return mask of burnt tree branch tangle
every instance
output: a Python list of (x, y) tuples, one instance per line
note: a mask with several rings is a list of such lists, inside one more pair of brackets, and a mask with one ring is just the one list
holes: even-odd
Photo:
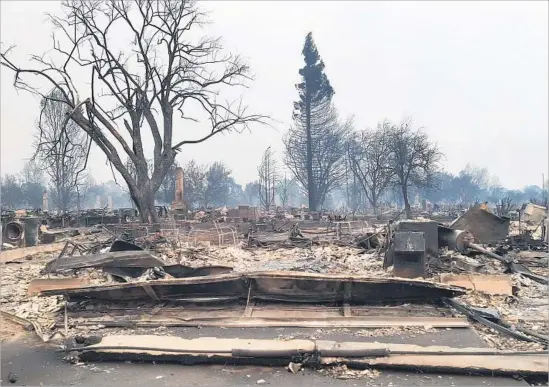
[(292, 194), (291, 190), (293, 185), (295, 183), (293, 179), (289, 179), (285, 173), (284, 177), (279, 180), (276, 186), (276, 192), (279, 198), (282, 208), (286, 208), (291, 198)]
[(374, 130), (365, 130), (361, 132), (354, 132), (347, 143), (347, 155), (350, 167), (354, 177), (358, 180), (365, 196), (374, 210), (374, 214), (378, 215), (378, 207), (380, 199), (390, 185), (394, 175), (394, 169), (391, 164), (391, 147), (390, 140), (391, 124), (386, 119)]
[(74, 122), (66, 119), (70, 112), (67, 105), (56, 101), (63, 97), (59, 91), (54, 89), (40, 104), (41, 110), (38, 122), (39, 133), (34, 144), (35, 152), (33, 158), (39, 160), (50, 181), (49, 190), (55, 205), (61, 213), (66, 213), (76, 205), (80, 209), (80, 198), (86, 183), (87, 175), (85, 171), (91, 140), (85, 132), (80, 130)]
[(411, 118), (406, 118), (398, 125), (392, 125), (387, 126), (387, 131), (389, 138), (389, 144), (391, 159), (391, 165), (393, 177), (393, 184), (400, 189), (405, 207), (406, 216), (409, 220), (412, 215), (408, 195), (409, 187), (423, 188), (427, 188), (431, 186), (435, 183), (435, 178), (439, 169), (439, 162), (443, 156), (436, 144), (430, 142), (426, 133), (420, 129), (413, 129)]
[[(52, 88), (56, 91), (56, 101), (67, 106), (70, 111), (67, 117), (89, 136), (123, 178), (141, 215), (142, 221), (155, 222), (157, 217), (154, 205), (154, 196), (183, 145), (201, 143), (220, 133), (231, 130), (238, 132), (249, 128), (254, 123), (267, 124), (269, 119), (265, 115), (248, 113), (247, 107), (240, 101), (218, 102), (218, 95), (228, 88), (247, 85), (252, 78), (249, 67), (238, 55), (224, 54), (220, 39), (205, 37), (193, 39), (190, 34), (206, 22), (205, 15), (197, 8), (194, 0), (85, 1), (63, 1), (64, 17), (48, 15), (55, 29), (51, 51), (45, 56), (33, 55), (27, 65), (19, 66), (11, 58), (12, 47), (0, 52), (0, 64), (14, 72), (15, 76), (14, 86), (46, 98), (47, 94), (36, 84), (32, 85), (26, 80), (28, 75), (35, 75), (48, 83), (48, 94)], [(174, 121), (179, 112), (184, 122), (200, 120), (189, 112), (192, 106), (208, 119), (209, 133), (195, 139), (181, 140)], [(90, 70), (90, 89), (80, 93), (89, 96), (82, 100), (73, 79), (81, 69)], [(153, 170), (149, 173), (143, 138), (143, 130), (149, 130), (153, 140)], [(120, 151), (130, 160), (136, 171), (133, 177), (120, 155)], [(113, 36), (131, 36), (119, 46), (114, 44)]]

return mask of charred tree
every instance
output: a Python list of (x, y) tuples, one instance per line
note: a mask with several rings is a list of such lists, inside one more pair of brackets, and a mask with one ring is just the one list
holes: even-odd
[(505, 197), (501, 199), (499, 203), (496, 204), (496, 214), (501, 217), (505, 217), (509, 215), (509, 213), (513, 208), (513, 201), (510, 197), (506, 196)]
[(83, 190), (86, 183), (87, 175), (85, 171), (91, 142), (89, 136), (77, 126), (73, 120), (66, 122), (66, 118), (70, 111), (67, 104), (56, 101), (63, 97), (59, 90), (54, 89), (48, 96), (41, 101), (40, 117), (38, 121), (39, 133), (35, 146), (35, 158), (39, 160), (49, 178), (50, 184), (49, 190), (53, 202), (60, 212), (65, 213), (76, 206), (80, 209), (80, 200), (84, 193)]
[(342, 163), (343, 147), (343, 138), (348, 126), (339, 124), (337, 113), (331, 102), (334, 91), (324, 71), (324, 64), (320, 57), (310, 32), (306, 38), (302, 53), (304, 57), (305, 66), (299, 70), (302, 80), (296, 86), (300, 99), (294, 103), (294, 124), (290, 129), (284, 141), (286, 150), (285, 155), (285, 163), (294, 175), (308, 196), (310, 209), (314, 211), (322, 204), (326, 195), (334, 185), (341, 180), (343, 173)]
[[(53, 35), (51, 55), (46, 57), (32, 56), (29, 63), (18, 65), (10, 59), (11, 47), (0, 54), (1, 64), (15, 73), (15, 87), (52, 99), (39, 86), (40, 82), (33, 84), (26, 80), (27, 75), (36, 75), (49, 89), (54, 88), (61, 97), (54, 100), (65, 105), (69, 113), (66, 121), (72, 121), (89, 136), (123, 178), (141, 215), (142, 221), (155, 223), (157, 216), (154, 205), (155, 194), (183, 145), (200, 143), (224, 131), (245, 129), (252, 122), (263, 122), (265, 116), (248, 114), (241, 103), (218, 103), (218, 95), (224, 88), (240, 85), (250, 79), (248, 66), (237, 56), (223, 54), (219, 39), (204, 37), (197, 39), (195, 32), (205, 21), (204, 16), (196, 7), (194, 0), (80, 1), (72, 0), (63, 3), (64, 17), (49, 16), (57, 34)], [(197, 121), (206, 116), (209, 128), (208, 133), (193, 139), (182, 140), (175, 127), (184, 129), (184, 125), (174, 122), (178, 113), (183, 120)], [(145, 131), (149, 131), (153, 139), (153, 172), (149, 173), (143, 144)], [(89, 90), (79, 90), (73, 81), (76, 72), (89, 70)], [(137, 173), (132, 177), (119, 154), (128, 156)], [(82, 101), (79, 95), (90, 95)], [(196, 114), (190, 115), (191, 105)], [(129, 40), (120, 42), (122, 36)]]
[(229, 194), (230, 178), (231, 170), (222, 162), (217, 161), (210, 165), (207, 171), (205, 180), (206, 186), (203, 190), (204, 194), (204, 198), (203, 203), (204, 207), (215, 206), (221, 206), (227, 203)]
[(18, 199), (20, 200), (21, 204), (28, 208), (38, 209), (42, 207), (42, 203), (43, 193), (45, 189), (44, 180), (44, 174), (42, 164), (35, 160), (31, 160), (26, 162), (20, 174), (20, 185), (21, 195)]
[(202, 165), (197, 164), (193, 159), (184, 166), (184, 198), (187, 204), (193, 208), (197, 208), (203, 205), (204, 201), (207, 175), (207, 167)]
[(374, 210), (374, 214), (378, 216), (378, 208), (380, 199), (392, 181), (394, 170), (391, 165), (390, 128), (390, 122), (384, 121), (376, 130), (370, 131), (366, 130), (351, 137), (347, 145), (347, 152), (351, 170), (354, 177), (359, 182), (363, 192)]
[(6, 174), (0, 179), (1, 205), (1, 209), (19, 209), (23, 201), (23, 191), (20, 183), (16, 175)]
[(345, 205), (343, 209), (345, 211), (350, 211), (352, 215), (353, 221), (356, 217), (356, 213), (361, 210), (365, 209), (365, 205), (366, 199), (364, 194), (364, 190), (352, 170), (349, 146), (349, 142), (347, 145), (347, 150), (345, 158), (345, 188), (341, 190), (345, 197)]
[(277, 194), (279, 198), (281, 204), (284, 209), (287, 206), (291, 198), (292, 194), (292, 187), (295, 182), (291, 179), (287, 178), (285, 175), (278, 183), (276, 189)]
[(261, 207), (268, 212), (274, 207), (278, 177), (278, 167), (270, 147), (268, 147), (263, 154), (259, 167), (257, 168), (259, 177), (258, 179), (259, 187), (259, 196)]
[(252, 182), (248, 182), (245, 187), (244, 192), (248, 204), (253, 206), (254, 204), (255, 206), (259, 197), (259, 183), (256, 181)]
[(175, 193), (176, 177), (176, 170), (179, 166), (178, 162), (174, 162), (170, 167), (163, 180), (156, 195), (156, 199), (163, 204), (168, 205), (172, 203), (175, 197)]
[(409, 192), (411, 187), (420, 188), (427, 188), (433, 185), (435, 176), (439, 169), (439, 163), (442, 155), (437, 146), (429, 141), (427, 134), (420, 130), (416, 130), (412, 128), (412, 123), (410, 119), (406, 119), (398, 126), (393, 125), (387, 126), (391, 159), (391, 166), (395, 185), (401, 192), (405, 208), (406, 216), (409, 220), (412, 216), (409, 200)]

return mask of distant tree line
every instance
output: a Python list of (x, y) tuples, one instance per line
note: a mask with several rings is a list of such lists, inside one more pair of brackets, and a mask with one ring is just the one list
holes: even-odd
[(352, 118), (341, 120), (332, 101), (335, 92), (325, 72), (325, 65), (321, 58), (311, 33), (306, 36), (302, 53), (305, 64), (299, 71), (301, 82), (296, 85), (298, 100), (294, 103), (293, 124), (284, 139), (285, 151), (284, 162), (303, 191), (307, 194), (309, 208), (314, 211), (327, 206), (330, 193), (345, 185), (349, 207), (355, 212), (365, 205), (366, 201), (377, 211), (380, 199), (390, 187), (399, 187), (407, 216), (411, 216), (409, 193), (412, 188), (425, 188), (433, 186), (442, 154), (423, 131), (413, 128), (411, 120), (405, 120), (397, 125), (385, 120), (376, 130), (354, 131)]
[(44, 175), (41, 169), (34, 162), (27, 162), (19, 174), (5, 174), (0, 181), (0, 202), (3, 208), (15, 209), (22, 208), (41, 208), (43, 193), (46, 189)]

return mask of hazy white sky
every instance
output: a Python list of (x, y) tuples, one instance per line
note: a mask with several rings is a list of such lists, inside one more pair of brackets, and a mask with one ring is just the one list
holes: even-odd
[[(243, 183), (256, 178), (256, 168), (262, 152), (271, 145), (282, 158), (281, 138), (290, 124), (293, 103), (297, 95), (294, 85), (298, 80), (298, 70), (303, 64), (301, 52), (306, 33), (311, 30), (326, 66), (326, 72), (336, 92), (335, 103), (343, 116), (354, 115), (356, 128), (372, 127), (385, 118), (397, 121), (408, 115), (436, 141), (446, 155), (445, 168), (455, 174), (468, 163), (489, 169), (507, 188), (520, 188), (529, 184), (541, 184), (541, 173), (547, 178), (548, 156), (548, 3), (544, 1), (430, 1), (426, 2), (328, 1), (217, 1), (202, 2), (202, 7), (212, 11), (210, 33), (223, 37), (226, 48), (247, 58), (256, 77), (252, 87), (245, 92), (244, 99), (252, 110), (271, 115), (276, 121), (275, 128), (255, 127), (250, 133), (221, 135), (202, 144), (184, 147), (177, 160), (183, 163), (192, 158), (204, 163), (223, 160), (230, 166), (237, 181)], [(38, 112), (38, 99), (24, 92), (16, 92), (12, 85), (13, 73), (1, 68), (1, 173), (17, 173), (33, 150), (31, 146)], [(40, 54), (51, 47), (51, 25), (46, 21), (45, 12), (56, 12), (60, 9), (57, 1), (7, 1), (1, 0), (1, 42), (17, 45), (14, 58), (24, 62), (27, 53)], [(94, 150), (90, 169), (97, 181), (111, 180), (111, 172), (100, 152)], [(192, 128), (187, 126), (182, 138), (194, 138)]]

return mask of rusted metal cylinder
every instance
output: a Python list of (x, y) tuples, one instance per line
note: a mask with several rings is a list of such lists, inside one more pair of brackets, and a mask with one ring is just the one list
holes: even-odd
[(454, 250), (459, 252), (464, 253), (468, 251), (469, 245), (474, 239), (473, 233), (465, 230), (456, 230), (446, 227), (439, 225), (438, 230), (438, 237), (439, 247), (448, 247), (449, 250)]

